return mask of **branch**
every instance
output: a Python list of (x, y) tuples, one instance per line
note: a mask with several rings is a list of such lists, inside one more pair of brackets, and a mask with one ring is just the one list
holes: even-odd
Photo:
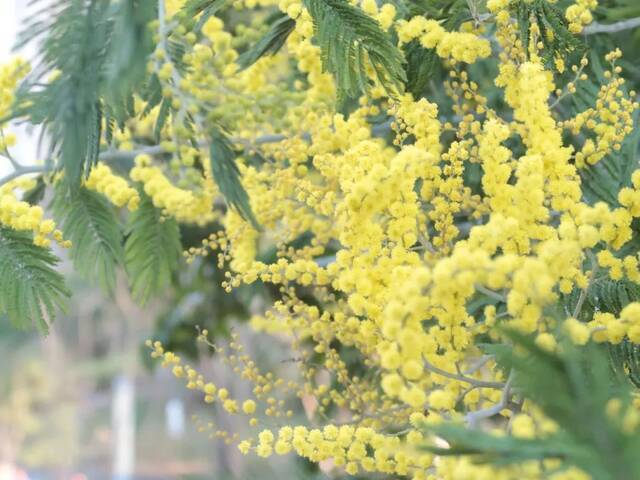
[(448, 372), (439, 368), (424, 360), (424, 365), (426, 369), (441, 376), (462, 382), (470, 384), (477, 388), (487, 388), (500, 389), (505, 387), (505, 384), (501, 382), (484, 381), (465, 376), (465, 375)]
[(348, 421), (337, 423), (334, 424), (337, 426), (350, 425), (354, 425), (360, 422), (365, 419), (380, 419), (386, 416), (390, 416), (396, 413), (401, 412), (407, 411), (411, 408), (406, 405), (400, 405), (389, 409), (373, 413), (365, 413), (358, 415), (358, 419), (352, 419)]
[(469, 426), (474, 426), (482, 419), (489, 418), (496, 415), (509, 406), (511, 394), (511, 390), (513, 379), (513, 371), (511, 371), (503, 389), (500, 401), (496, 404), (488, 408), (468, 413), (465, 418)]
[(4, 147), (3, 153), (6, 158), (7, 158), (14, 168), (14, 169), (18, 169), (22, 167), (21, 166), (13, 157), (9, 151), (5, 137), (3, 129), (0, 128), (0, 138)]
[(611, 24), (605, 24), (593, 23), (583, 29), (583, 35), (589, 35), (601, 33), (615, 33), (640, 27), (640, 16), (635, 18), (629, 19), (621, 21)]
[(15, 170), (11, 173), (5, 176), (0, 178), (0, 187), (5, 184), (23, 175), (33, 173), (43, 173), (47, 171), (46, 166), (22, 166)]
[(505, 303), (507, 302), (507, 298), (503, 295), (499, 293), (489, 289), (480, 284), (476, 284), (475, 287), (477, 291), (497, 300), (502, 302)]
[[(125, 162), (132, 162), (139, 155), (144, 154), (155, 156), (163, 154), (168, 152), (161, 146), (157, 144), (152, 146), (147, 146), (128, 151), (118, 150), (108, 150), (99, 154), (98, 160), (106, 163)], [(252, 139), (248, 139), (235, 137), (229, 137), (233, 143), (241, 145), (247, 148), (254, 146), (280, 142), (288, 138), (282, 134), (269, 134)], [(14, 161), (10, 163), (16, 168), (12, 173), (0, 178), (0, 186), (14, 179), (26, 174), (35, 173), (47, 173), (49, 170), (44, 166), (22, 166)], [(203, 142), (200, 146), (205, 148), (208, 144)]]
[(482, 355), (478, 361), (467, 369), (467, 370), (463, 372), (467, 375), (468, 375), (472, 374), (479, 370), (491, 360), (496, 356), (492, 355)]

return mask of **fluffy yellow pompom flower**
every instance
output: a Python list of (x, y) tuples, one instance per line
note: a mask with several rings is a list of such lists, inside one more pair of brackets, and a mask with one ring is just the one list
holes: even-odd
[(139, 194), (135, 189), (131, 188), (125, 179), (114, 174), (108, 166), (102, 163), (98, 163), (91, 171), (85, 182), (85, 186), (89, 189), (94, 190), (105, 195), (116, 207), (123, 207), (126, 205), (130, 211), (135, 211), (138, 207), (140, 200)]

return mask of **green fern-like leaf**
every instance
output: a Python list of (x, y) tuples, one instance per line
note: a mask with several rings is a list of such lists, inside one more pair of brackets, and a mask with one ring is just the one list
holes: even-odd
[(171, 112), (171, 101), (169, 98), (165, 98), (161, 102), (156, 121), (154, 128), (154, 134), (155, 138), (159, 141), (161, 136), (162, 131)]
[(208, 9), (217, 4), (221, 3), (220, 0), (187, 0), (182, 8), (182, 13), (194, 16), (200, 14), (204, 12)]
[(517, 19), (520, 32), (520, 38), (526, 51), (528, 51), (532, 21), (538, 24), (540, 32), (540, 41), (544, 44), (543, 57), (547, 64), (551, 64), (556, 57), (564, 58), (572, 52), (582, 48), (582, 43), (569, 31), (567, 22), (561, 9), (546, 0), (519, 0), (510, 4), (511, 8)]
[(226, 0), (188, 0), (184, 5), (181, 11), (181, 15), (188, 18), (193, 18), (200, 14), (196, 28), (197, 30), (201, 29), (203, 25), (225, 5)]
[(259, 59), (266, 55), (274, 55), (282, 48), (288, 37), (293, 31), (295, 27), (295, 21), (286, 14), (279, 14), (271, 24), (271, 27), (267, 34), (248, 50), (241, 55), (238, 60), (238, 64), (244, 69), (255, 63)]
[(381, 84), (391, 93), (401, 90), (407, 78), (403, 67), (404, 59), (402, 53), (392, 41), (390, 36), (382, 30), (378, 22), (345, 0), (305, 0), (304, 4), (313, 19), (316, 40), (321, 49), (323, 68), (334, 76), (338, 90), (339, 98), (355, 97), (368, 91), (369, 81), (366, 72), (369, 65), (374, 69)]
[(109, 16), (113, 24), (113, 33), (110, 37), (110, 43), (108, 47), (108, 54), (107, 77), (110, 95), (116, 98), (129, 94), (131, 88), (144, 81), (146, 70), (146, 58), (152, 52), (154, 45), (149, 25), (151, 21), (157, 17), (157, 2), (145, 0), (121, 0), (117, 2), (112, 2)]
[[(42, 124), (51, 141), (47, 158), (58, 163), (47, 167), (63, 170), (65, 181), (75, 189), (80, 185), (83, 174), (87, 175), (99, 156), (104, 116), (111, 136), (114, 121), (122, 127), (127, 119), (133, 116), (133, 93), (140, 93), (146, 77), (146, 59), (153, 49), (152, 36), (147, 23), (156, 16), (155, 2), (143, 0), (122, 0), (115, 2), (100, 0), (56, 0), (52, 2), (33, 0), (31, 4), (40, 7), (27, 24), (20, 36), (18, 46), (39, 41), (38, 56), (34, 69), (21, 86), (16, 96), (16, 103), (9, 118), (25, 118), (34, 124)], [(52, 81), (43, 80), (53, 69), (59, 73)]]
[(579, 349), (565, 343), (560, 354), (548, 352), (536, 345), (534, 340), (514, 331), (504, 331), (507, 338), (517, 347), (496, 354), (497, 362), (513, 374), (515, 391), (534, 404), (558, 425), (558, 430), (540, 439), (523, 439), (510, 436), (495, 436), (483, 431), (470, 429), (458, 424), (444, 424), (424, 426), (428, 431), (446, 439), (450, 448), (426, 447), (440, 455), (469, 455), (476, 461), (503, 465), (550, 458), (558, 459), (560, 468), (575, 466), (587, 472), (591, 478), (602, 480), (635, 479), (640, 473), (640, 462), (638, 458), (640, 447), (637, 434), (624, 432), (619, 422), (612, 422), (607, 412), (607, 405), (612, 396), (628, 403), (630, 391), (624, 384), (618, 385), (613, 384), (606, 357), (601, 348), (592, 344)]
[(616, 376), (620, 379), (626, 379), (637, 388), (640, 388), (640, 345), (635, 344), (626, 338), (618, 344), (613, 344), (609, 345), (609, 356), (611, 368)]
[(472, 430), (460, 425), (445, 423), (431, 427), (426, 430), (446, 439), (450, 446), (445, 448), (432, 446), (426, 448), (434, 454), (445, 456), (473, 456), (474, 461), (478, 463), (492, 463), (503, 466), (532, 460), (553, 459), (560, 460), (566, 457), (569, 447), (566, 440), (559, 435), (552, 436), (542, 439), (524, 439), (507, 436), (500, 437), (480, 430)]
[(146, 195), (142, 195), (141, 203), (138, 209), (130, 215), (127, 237), (125, 244), (125, 264), (134, 298), (140, 303), (144, 304), (154, 295), (160, 291), (169, 283), (172, 273), (177, 269), (182, 250), (180, 239), (180, 231), (178, 225), (174, 219), (163, 217), (160, 212)]
[(414, 40), (405, 45), (404, 49), (407, 61), (405, 69), (406, 69), (407, 82), (406, 89), (410, 92), (417, 98), (424, 93), (429, 81), (440, 64), (440, 61), (434, 49), (426, 49), (422, 47), (418, 41)]
[(43, 333), (48, 332), (48, 321), (52, 321), (55, 317), (57, 310), (66, 308), (66, 299), (70, 295), (63, 278), (54, 268), (59, 260), (50, 250), (33, 245), (31, 235), (0, 226), (0, 314), (6, 315), (13, 325), (19, 328), (26, 329), (34, 325)]
[[(34, 21), (39, 28), (28, 25), (23, 35), (23, 42), (35, 40), (40, 32), (44, 37), (41, 50), (41, 62), (18, 93), (18, 105), (15, 116), (28, 116), (33, 123), (43, 123), (51, 139), (52, 151), (50, 157), (59, 158), (58, 167), (64, 169), (66, 181), (73, 185), (79, 185), (82, 174), (87, 172), (97, 160), (101, 133), (102, 111), (100, 104), (100, 86), (105, 68), (106, 46), (109, 42), (110, 26), (108, 20), (109, 3), (98, 0), (60, 0), (35, 17)], [(38, 83), (41, 76), (51, 69), (57, 69), (61, 74), (44, 88), (32, 87), (31, 82)]]
[[(614, 281), (607, 278), (600, 278), (590, 286), (587, 298), (580, 313), (579, 318), (585, 322), (591, 320), (595, 312), (604, 312), (619, 316), (621, 311), (630, 303), (640, 301), (640, 285), (627, 280)], [(621, 380), (627, 380), (640, 389), (640, 346), (633, 343), (626, 338), (618, 344), (607, 344), (611, 370)], [(569, 297), (568, 307), (569, 311), (573, 311), (579, 293), (575, 290)]]
[[(635, 129), (633, 133), (626, 138), (620, 151), (607, 156), (595, 165), (584, 167), (580, 172), (584, 197), (590, 204), (599, 201), (604, 201), (615, 208), (619, 206), (617, 198), (621, 188), (630, 186), (632, 172), (640, 167), (637, 155), (640, 142), (640, 129)], [(634, 117), (634, 124), (638, 121), (637, 113)]]
[(589, 290), (589, 294), (585, 306), (587, 306), (587, 315), (591, 315), (595, 311), (600, 311), (619, 315), (622, 309), (630, 303), (640, 300), (640, 286), (628, 280), (615, 281), (606, 279), (601, 279), (593, 284)]
[(71, 191), (63, 191), (59, 188), (54, 205), (54, 212), (61, 222), (66, 236), (72, 241), (73, 246), (70, 251), (71, 257), (78, 272), (86, 278), (96, 280), (102, 288), (111, 293), (115, 289), (117, 267), (122, 264), (124, 259), (123, 245), (123, 236), (119, 221), (113, 209), (106, 199), (98, 193), (83, 188)]
[(259, 228), (259, 225), (254, 215), (250, 205), (248, 194), (242, 185), (240, 172), (236, 163), (236, 157), (231, 143), (224, 133), (218, 129), (212, 129), (210, 136), (210, 153), (212, 173), (215, 181), (224, 197), (228, 201), (232, 208), (235, 208), (244, 219), (250, 221), (255, 228)]
[(471, 14), (467, 0), (393, 0), (392, 2), (402, 18), (410, 18), (416, 16), (423, 16), (435, 19), (441, 22), (442, 26), (448, 30), (456, 30), (465, 21), (471, 20)]
[(145, 107), (141, 113), (141, 117), (143, 118), (150, 114), (151, 110), (162, 102), (164, 98), (162, 94), (162, 86), (158, 77), (156, 74), (152, 74), (149, 78), (141, 94), (146, 103)]

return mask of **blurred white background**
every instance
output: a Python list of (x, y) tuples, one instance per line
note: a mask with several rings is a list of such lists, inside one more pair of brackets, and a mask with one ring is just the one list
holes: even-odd
[[(32, 47), (17, 53), (13, 51), (17, 35), (20, 29), (21, 19), (27, 18), (27, 6), (28, 0), (0, 0), (0, 64), (7, 62), (16, 54), (28, 59), (33, 55)], [(27, 165), (36, 163), (37, 152), (35, 138), (37, 138), (32, 132), (28, 132), (27, 129), (21, 126), (11, 125), (7, 130), (12, 132), (18, 135), (18, 144), (11, 151), (16, 159), (23, 164)], [(0, 176), (12, 171), (11, 164), (5, 159), (0, 159)]]
[(0, 57), (4, 62), (10, 55), (11, 49), (15, 36), (17, 28), (17, 17), (18, 3), (24, 3), (24, 0), (2, 0), (0, 3), (0, 16), (1, 22), (0, 27)]

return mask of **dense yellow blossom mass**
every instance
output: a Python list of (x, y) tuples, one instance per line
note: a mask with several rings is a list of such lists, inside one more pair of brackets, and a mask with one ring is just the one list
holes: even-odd
[[(261, 371), (234, 338), (229, 349), (216, 349), (221, 359), (255, 387), (250, 398), (235, 398), (223, 387), (212, 383), (158, 343), (148, 343), (156, 356), (207, 403), (218, 403), (229, 415), (244, 416), (255, 434), (248, 439), (218, 429), (214, 435), (262, 457), (294, 453), (317, 463), (328, 459), (349, 474), (376, 472), (415, 479), (589, 479), (576, 469), (545, 473), (552, 463), (530, 462), (503, 468), (476, 465), (462, 457), (435, 457), (419, 448), (425, 441), (420, 425), (451, 420), (470, 422), (488, 407), (497, 406), (510, 379), (478, 345), (481, 339), (499, 340), (498, 322), (534, 336), (538, 345), (554, 352), (563, 338), (581, 346), (590, 341), (619, 343), (626, 337), (640, 344), (640, 303), (630, 303), (618, 316), (598, 311), (587, 323), (579, 318), (580, 310), (559, 315), (551, 307), (573, 290), (585, 293), (596, 277), (640, 283), (638, 256), (621, 253), (633, 236), (632, 221), (640, 216), (640, 170), (633, 172), (632, 185), (619, 190), (617, 207), (584, 201), (580, 171), (618, 151), (633, 127), (633, 114), (638, 108), (635, 92), (626, 91), (617, 49), (603, 59), (608, 67), (594, 105), (574, 116), (561, 115), (555, 107), (576, 85), (560, 83), (565, 66), (574, 72), (579, 83), (588, 60), (544, 62), (541, 41), (524, 48), (507, 0), (488, 0), (495, 33), (471, 23), (449, 32), (436, 20), (420, 16), (400, 20), (394, 5), (364, 0), (360, 7), (386, 30), (394, 28), (400, 45), (416, 40), (443, 60), (447, 77), (442, 89), (452, 113), (436, 100), (386, 92), (373, 69), (368, 70), (373, 87), (347, 115), (336, 112), (334, 80), (323, 68), (310, 14), (298, 0), (236, 1), (236, 7), (275, 6), (296, 20), (283, 52), (262, 59), (244, 71), (236, 64), (240, 49), (255, 37), (260, 25), (241, 25), (232, 36), (218, 17), (205, 21), (200, 39), (174, 17), (181, 2), (169, 1), (166, 20), (191, 46), (182, 59), (187, 68), (177, 69), (160, 41), (148, 68), (158, 76), (174, 110), (161, 132), (161, 155), (138, 154), (127, 179), (115, 175), (106, 164), (98, 164), (84, 184), (106, 196), (116, 206), (135, 210), (143, 191), (164, 214), (182, 223), (204, 225), (220, 220), (225, 229), (184, 254), (190, 262), (214, 252), (220, 265), (228, 263), (231, 273), (223, 284), (228, 290), (258, 281), (277, 285), (283, 298), (252, 319), (255, 329), (287, 339), (300, 359), (300, 378), (287, 380)], [(240, 153), (239, 170), (261, 230), (223, 206), (209, 166), (206, 132), (198, 129), (208, 120), (222, 120)], [(54, 227), (38, 210), (14, 199), (11, 185), (0, 190), (0, 222), (13, 228), (34, 230), (37, 244), (45, 244)], [(517, 409), (497, 409), (513, 435), (523, 438), (544, 435), (558, 428), (527, 400)], [(469, 67), (493, 56), (500, 59), (494, 82), (509, 113), (502, 116)], [(321, 425), (288, 425), (291, 397), (314, 397)], [(135, 150), (135, 139), (151, 137), (157, 106), (148, 118), (128, 124), (114, 139), (122, 150)], [(596, 0), (577, 0), (565, 12), (571, 32), (578, 33), (591, 22)], [(367, 372), (351, 372), (337, 345), (357, 352)], [(276, 259), (268, 264), (259, 254), (266, 245), (276, 248)], [(378, 133), (370, 120), (377, 116), (387, 119), (385, 135)], [(300, 299), (298, 286), (311, 291), (318, 304)], [(480, 184), (474, 187), (466, 181), (471, 168), (480, 173)], [(10, 82), (15, 69), (0, 74), (0, 86)], [(188, 142), (194, 128), (197, 143)]]
[[(252, 321), (256, 329), (287, 335), (304, 360), (313, 354), (303, 346), (308, 339), (339, 387), (317, 381), (317, 368), (303, 365), (303, 382), (292, 385), (280, 379), (266, 379), (245, 355), (226, 357), (256, 388), (255, 399), (237, 400), (215, 395), (215, 389), (187, 367), (188, 387), (204, 389), (205, 401), (220, 401), (227, 413), (248, 415), (250, 425), (269, 423), (268, 417), (286, 417), (273, 390), (315, 396), (321, 413), (333, 405), (351, 412), (350, 423), (313, 428), (303, 425), (261, 429), (255, 438), (237, 440), (240, 451), (265, 457), (293, 452), (316, 462), (329, 459), (348, 473), (378, 472), (415, 478), (542, 478), (541, 466), (534, 463), (497, 471), (458, 459), (437, 459), (416, 449), (424, 441), (419, 424), (465, 418), (465, 414), (498, 403), (506, 379), (489, 357), (480, 368), (471, 368), (483, 354), (474, 344), (481, 335), (500, 336), (492, 327), (499, 321), (536, 335), (537, 344), (553, 351), (563, 336), (581, 346), (590, 340), (613, 343), (640, 336), (638, 304), (630, 304), (619, 317), (598, 313), (589, 324), (570, 317), (561, 320), (545, 312), (563, 294), (588, 287), (599, 267), (613, 278), (638, 278), (637, 256), (621, 258), (616, 254), (631, 238), (631, 222), (640, 212), (635, 173), (633, 187), (620, 190), (620, 208), (612, 209), (602, 202), (591, 206), (582, 201), (579, 169), (617, 150), (633, 127), (634, 93), (625, 94), (616, 50), (605, 59), (611, 66), (594, 106), (572, 118), (560, 119), (551, 106), (557, 89), (555, 73), (544, 64), (536, 46), (524, 53), (505, 0), (488, 2), (497, 22), (497, 47), (479, 31), (447, 32), (437, 21), (420, 17), (395, 22), (400, 43), (416, 40), (445, 60), (451, 75), (446, 87), (459, 120), (442, 122), (438, 104), (406, 95), (385, 101), (383, 93), (374, 91), (348, 118), (331, 112), (330, 103), (334, 91), (330, 77), (322, 73), (318, 49), (308, 41), (312, 32), (307, 14), (293, 1), (279, 7), (298, 20), (286, 47), (306, 76), (306, 89), (294, 98), (278, 126), (287, 139), (262, 146), (261, 151), (275, 162), (243, 167), (244, 183), (264, 232), (259, 233), (233, 213), (226, 216), (227, 254), (233, 274), (226, 288), (260, 280), (282, 286), (284, 299)], [(464, 67), (493, 54), (500, 56), (500, 70), (495, 82), (513, 113), (513, 119), (502, 119), (490, 105)], [(529, 437), (556, 428), (527, 402), (510, 422), (515, 436)], [(235, 88), (268, 92), (277, 78), (265, 78), (266, 65), (283, 69), (279, 55), (250, 67), (251, 85), (243, 73), (227, 80)], [(333, 342), (358, 349), (366, 366), (379, 374), (373, 378), (352, 375)], [(373, 133), (367, 118), (385, 111), (393, 119), (394, 149)], [(578, 2), (565, 12), (575, 33), (589, 23), (596, 2)], [(462, 178), (470, 161), (482, 169), (482, 194), (474, 193)], [(268, 265), (257, 259), (257, 243), (271, 240), (279, 248), (279, 260)], [(493, 303), (473, 314), (467, 307), (478, 291), (504, 302), (499, 312)], [(362, 9), (386, 27), (395, 10), (363, 2)], [(311, 287), (323, 304), (322, 310), (297, 298), (293, 284)], [(247, 121), (270, 135), (271, 125), (260, 125), (260, 106), (242, 119), (239, 135), (245, 135)], [(162, 356), (182, 376), (181, 362), (156, 343), (153, 355)], [(313, 234), (309, 245), (297, 249), (286, 245), (308, 230)], [(566, 131), (576, 135), (588, 131), (587, 139), (579, 149), (566, 142)], [(474, 219), (465, 233), (455, 225), (454, 216), (463, 213)], [(204, 27), (215, 48), (221, 43), (215, 21)], [(338, 242), (334, 261), (319, 262), (332, 240)], [(544, 478), (587, 478), (579, 471), (571, 470)], [(202, 52), (205, 45), (193, 50), (198, 58), (217, 58)], [(268, 420), (257, 420), (255, 410), (263, 408)], [(454, 141), (442, 141), (446, 131), (453, 131)], [(523, 148), (511, 147), (515, 138)]]
[(35, 186), (34, 180), (20, 178), (0, 186), (0, 224), (19, 231), (31, 231), (33, 234), (33, 240), (35, 245), (43, 247), (49, 247), (53, 239), (62, 246), (67, 248), (71, 246), (71, 241), (63, 239), (63, 234), (60, 230), (56, 229), (56, 224), (54, 220), (44, 218), (44, 212), (43, 208), (37, 205), (30, 205), (28, 202), (19, 200), (15, 190), (26, 191)]

